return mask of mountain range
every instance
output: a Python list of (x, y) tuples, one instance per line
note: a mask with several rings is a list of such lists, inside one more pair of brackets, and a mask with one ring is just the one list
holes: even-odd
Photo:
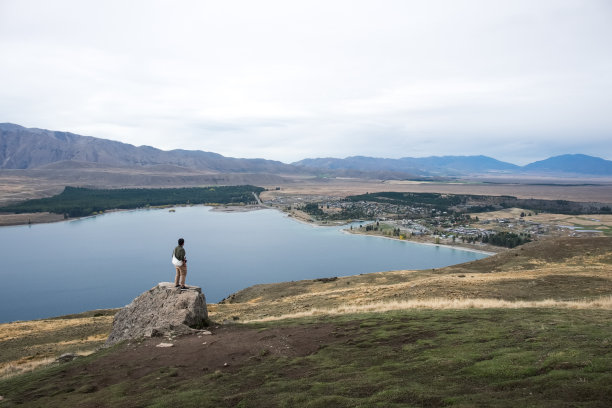
[(484, 174), (542, 174), (608, 176), (612, 175), (612, 161), (582, 154), (565, 154), (534, 162), (524, 166), (520, 166), (480, 155), (476, 156), (435, 156), (420, 158), (405, 157), (398, 159), (375, 158), (360, 156), (349, 157), (344, 159), (328, 158), (305, 159), (292, 164), (305, 168), (335, 170), (346, 169), (365, 171), (369, 170), (390, 171), (413, 174), (421, 176), (454, 176)]
[(108, 166), (127, 167), (170, 165), (193, 169), (232, 173), (251, 172), (259, 173), (290, 174), (299, 171), (296, 167), (276, 161), (260, 159), (238, 159), (226, 157), (216, 153), (200, 151), (180, 150), (165, 151), (148, 146), (135, 146), (125, 143), (71, 133), (24, 127), (3, 122), (0, 126), (0, 169), (30, 169), (60, 162), (77, 162), (94, 163)]
[(568, 175), (612, 176), (612, 161), (581, 154), (568, 154), (554, 157), (521, 166), (501, 161), (485, 156), (435, 156), (420, 158), (407, 157), (395, 159), (358, 156), (343, 158), (322, 158), (306, 159), (290, 164), (264, 159), (243, 159), (227, 157), (211, 152), (188, 150), (177, 150), (165, 151), (149, 146), (136, 146), (120, 142), (65, 132), (23, 127), (15, 124), (0, 123), (0, 169), (34, 169), (48, 167), (76, 168), (93, 165), (135, 168), (169, 166), (215, 173), (248, 173), (289, 175), (306, 174), (317, 175), (388, 178), (433, 177), (450, 177), (489, 174), (543, 174)]

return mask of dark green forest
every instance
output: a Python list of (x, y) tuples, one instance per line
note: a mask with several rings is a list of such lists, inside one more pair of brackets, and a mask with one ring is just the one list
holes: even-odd
[(336, 213), (325, 213), (318, 203), (309, 203), (300, 208), (301, 210), (315, 217), (320, 220), (325, 220), (329, 221), (334, 220), (340, 220), (363, 219), (368, 217), (367, 213), (357, 206), (353, 206), (346, 208), (342, 208), (340, 212)]
[(481, 198), (481, 196), (463, 195), (456, 195), (432, 193), (414, 193), (392, 192), (378, 192), (352, 196), (347, 197), (346, 200), (355, 202), (359, 201), (363, 201), (383, 203), (399, 205), (426, 206), (445, 210), (452, 206), (464, 203), (469, 199)]
[(522, 234), (518, 234), (511, 232), (502, 232), (504, 231), (488, 236), (483, 236), (481, 240), (484, 243), (489, 243), (493, 245), (506, 247), (509, 248), (513, 248), (515, 247), (531, 241), (530, 236)]
[(252, 193), (259, 194), (266, 189), (249, 185), (241, 186), (224, 186), (185, 188), (160, 188), (100, 189), (92, 189), (76, 187), (65, 187), (64, 191), (58, 195), (46, 198), (30, 200), (0, 208), (1, 212), (22, 213), (45, 212), (64, 214), (68, 217), (84, 216), (112, 209), (130, 209), (154, 206), (185, 204), (249, 204), (256, 201)]

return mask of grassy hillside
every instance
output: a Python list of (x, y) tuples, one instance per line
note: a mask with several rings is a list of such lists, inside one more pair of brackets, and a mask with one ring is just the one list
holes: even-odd
[[(386, 272), (339, 278), (252, 286), (218, 304), (209, 305), (210, 317), (218, 323), (210, 328), (212, 335), (201, 334), (169, 339), (155, 338), (124, 343), (73, 361), (0, 380), (0, 407), (26, 406), (137, 407), (151, 406), (222, 407), (325, 407), (488, 406), (609, 407), (612, 401), (612, 333), (612, 237), (535, 242), (482, 260), (435, 270)], [(0, 324), (0, 361), (38, 359), (32, 352), (49, 349), (64, 352), (88, 339), (98, 341), (109, 328), (111, 310), (100, 315), (60, 317), (61, 325), (74, 327), (69, 331), (43, 329), (49, 320), (20, 323), (30, 326), (19, 331)], [(174, 343), (172, 348), (154, 347), (163, 341)], [(1, 337), (2, 333), (12, 333), (12, 338)]]
[(567, 238), (529, 243), (518, 248), (480, 260), (439, 269), (412, 271), (391, 271), (330, 279), (257, 285), (236, 293), (217, 305), (211, 305), (209, 310), (218, 321), (229, 320), (254, 320), (279, 318), (287, 315), (294, 316), (369, 309), (382, 311), (395, 308), (418, 307), (420, 301), (434, 307), (450, 300), (456, 300), (450, 307), (492, 307), (485, 299), (514, 302), (520, 301), (539, 302), (551, 299), (559, 302), (593, 300), (612, 295), (612, 238), (608, 237), (592, 238)]
[(46, 319), (31, 321), (22, 321), (0, 324), (0, 378), (8, 377), (50, 363), (63, 353), (91, 354), (105, 342), (111, 329), (113, 317), (117, 309), (110, 310), (100, 310)]
[(137, 344), (124, 344), (75, 361), (0, 382), (0, 394), (6, 397), (3, 406), (86, 407), (321, 407), (494, 406), (607, 407), (612, 399), (610, 332), (612, 315), (611, 311), (536, 309), (515, 310), (488, 309), (484, 310), (418, 310), (305, 319), (278, 323), (222, 326), (213, 330), (213, 336), (186, 336), (175, 340), (172, 348), (156, 348), (159, 339), (150, 339)]

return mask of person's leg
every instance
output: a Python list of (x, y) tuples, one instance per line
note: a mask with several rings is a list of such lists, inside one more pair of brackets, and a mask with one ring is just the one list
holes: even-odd
[(182, 287), (184, 287), (187, 273), (187, 269), (186, 265), (183, 265), (181, 268), (180, 285)]
[(179, 286), (179, 280), (181, 276), (181, 268), (179, 267), (175, 267), (176, 271), (175, 280), (174, 284), (176, 285), (174, 286)]

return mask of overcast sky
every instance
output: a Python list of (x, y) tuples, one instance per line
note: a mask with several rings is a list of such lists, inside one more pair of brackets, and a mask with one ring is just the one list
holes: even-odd
[(210, 151), (233, 157), (259, 157), (291, 162), (310, 157), (343, 157), (361, 155), (391, 158), (483, 154), (520, 165), (564, 153), (585, 153), (612, 160), (612, 0), (509, 0), (287, 1), (170, 1), (0, 0), (0, 122), (64, 131), (164, 149), (182, 148)]

